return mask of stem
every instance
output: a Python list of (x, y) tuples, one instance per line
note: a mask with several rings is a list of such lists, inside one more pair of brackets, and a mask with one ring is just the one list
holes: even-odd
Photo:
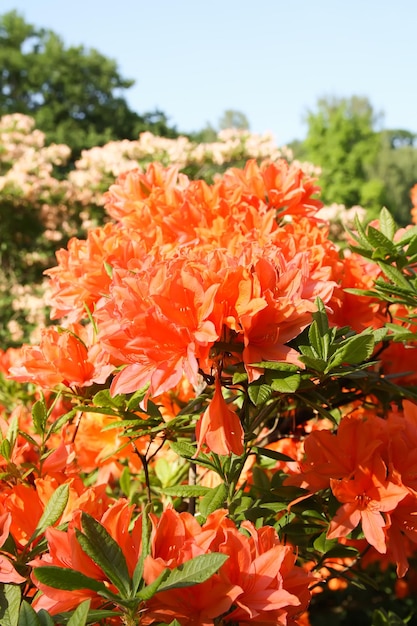
[(142, 464), (144, 471), (146, 488), (148, 503), (151, 504), (151, 492), (149, 472), (148, 462), (145, 455), (142, 454), (138, 449), (134, 441), (132, 441), (131, 444), (135, 452), (139, 458)]

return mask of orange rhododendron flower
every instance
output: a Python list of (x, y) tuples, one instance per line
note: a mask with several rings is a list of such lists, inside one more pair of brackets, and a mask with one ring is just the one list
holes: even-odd
[(281, 545), (274, 528), (268, 527), (257, 529), (249, 522), (244, 522), (243, 526), (247, 534), (239, 531), (231, 520), (227, 518), (227, 511), (219, 510), (209, 516), (201, 528), (190, 514), (166, 510), (153, 530), (151, 555), (146, 558), (144, 576), (147, 583), (151, 583), (165, 567), (172, 568), (199, 554), (219, 552), (229, 556), (218, 572), (205, 582), (185, 590), (179, 589), (157, 593), (149, 603), (144, 623), (152, 623), (153, 618), (168, 624), (175, 616), (185, 626), (196, 624), (213, 625), (215, 619), (221, 616), (224, 623), (282, 624), (282, 626), (293, 623), (297, 615), (305, 610), (310, 599), (309, 586), (311, 579), (302, 569), (295, 566), (295, 557), (291, 547)]
[(360, 523), (367, 542), (381, 554), (386, 554), (388, 560), (396, 562), (398, 575), (404, 575), (407, 570), (410, 553), (409, 542), (417, 543), (417, 525), (415, 512), (417, 508), (417, 438), (416, 434), (417, 406), (408, 400), (403, 402), (403, 411), (396, 410), (389, 413), (385, 420), (364, 409), (357, 409), (342, 419), (336, 435), (328, 431), (314, 431), (305, 439), (305, 457), (299, 464), (298, 471), (286, 478), (284, 484), (301, 486), (313, 492), (330, 487), (337, 500), (342, 504), (331, 521), (328, 534), (329, 538), (346, 538)]
[(201, 417), (196, 426), (196, 435), (198, 443), (198, 447), (197, 454), (205, 442), (209, 449), (217, 454), (223, 455), (227, 455), (231, 452), (237, 455), (241, 455), (244, 451), (243, 442), (244, 432), (238, 416), (234, 410), (227, 404), (223, 396), (221, 388), (220, 376), (217, 375), (215, 383), (215, 389), (213, 397), (204, 413)]
[[(113, 585), (107, 580), (107, 576), (102, 570), (82, 549), (76, 537), (77, 529), (81, 531), (81, 509), (77, 509), (71, 518), (67, 531), (50, 528), (46, 530), (45, 535), (48, 541), (49, 551), (29, 563), (32, 567), (49, 566), (55, 566), (74, 569), (94, 579), (101, 581), (107, 581), (110, 590), (116, 591)], [(132, 577), (141, 549), (141, 518), (135, 521), (133, 528), (129, 531), (134, 507), (128, 504), (126, 500), (121, 499), (103, 513), (95, 516), (118, 544), (122, 550), (127, 562), (129, 573)], [(36, 610), (45, 609), (53, 615), (62, 611), (68, 611), (76, 608), (83, 600), (90, 599), (92, 608), (97, 608), (103, 604), (103, 600), (96, 592), (84, 589), (69, 591), (53, 588), (38, 581), (34, 573), (32, 574), (33, 582), (43, 593), (34, 600), (33, 606)]]
[(381, 553), (386, 553), (386, 537), (384, 531), (387, 525), (387, 519), (381, 514), (394, 510), (401, 501), (406, 497), (408, 492), (404, 487), (396, 485), (386, 479), (387, 469), (381, 458), (376, 457), (372, 465), (356, 470), (354, 477), (337, 480), (331, 478), (331, 488), (338, 501), (344, 503), (338, 510), (330, 525), (327, 535), (329, 539), (346, 536), (361, 522), (362, 530), (368, 542)]
[[(0, 583), (10, 583), (19, 584), (27, 580), (17, 572), (13, 564), (11, 554), (9, 559), (4, 553), (0, 555)], [(8, 537), (12, 519), (10, 513), (6, 511), (2, 512), (3, 508), (0, 506), (0, 550)]]
[(39, 346), (23, 346), (19, 362), (9, 369), (10, 377), (19, 382), (32, 382), (48, 389), (60, 384), (63, 384), (74, 389), (91, 385), (95, 382), (104, 383), (114, 368), (108, 361), (108, 355), (99, 349), (99, 345), (91, 343), (89, 329), (79, 325), (72, 325), (67, 329), (60, 330), (53, 326), (43, 329), (41, 342)]
[(66, 249), (57, 250), (56, 254), (58, 265), (45, 271), (50, 278), (51, 297), (50, 302), (52, 306), (51, 319), (55, 319), (65, 316), (68, 322), (77, 322), (86, 315), (86, 308), (91, 312), (95, 304), (101, 296), (107, 293), (111, 282), (111, 268), (118, 267), (128, 267), (129, 261), (135, 258), (142, 258), (145, 250), (139, 235), (132, 231), (127, 231), (112, 223), (108, 223), (100, 228), (90, 229), (87, 234), (87, 240), (82, 240), (71, 238)]

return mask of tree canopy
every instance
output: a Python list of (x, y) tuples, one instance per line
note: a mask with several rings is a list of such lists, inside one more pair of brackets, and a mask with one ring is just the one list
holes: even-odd
[(323, 168), (320, 180), (323, 201), (327, 204), (338, 203), (348, 206), (361, 205), (367, 209), (378, 211), (383, 204), (388, 207), (398, 221), (402, 224), (409, 223), (410, 200), (409, 195), (411, 187), (417, 182), (417, 150), (415, 146), (415, 135), (411, 132), (403, 129), (381, 130), (377, 128), (378, 117), (368, 99), (355, 96), (349, 98), (326, 98), (319, 100), (315, 111), (310, 111), (307, 116), (308, 131), (306, 140), (295, 147), (297, 156), (310, 160)]
[(34, 117), (39, 128), (45, 132), (49, 142), (66, 143), (78, 154), (81, 149), (100, 145), (115, 139), (134, 139), (142, 130), (152, 130), (161, 135), (176, 136), (176, 129), (169, 127), (165, 113), (157, 111), (140, 115), (130, 109), (124, 95), (135, 81), (121, 77), (115, 61), (106, 57), (95, 49), (87, 49), (82, 46), (66, 47), (60, 37), (54, 32), (28, 24), (17, 12), (13, 11), (0, 16), (0, 115), (19, 112)]
[[(307, 117), (308, 133), (304, 144), (307, 159), (322, 167), (321, 183), (323, 188), (323, 199), (325, 203), (337, 202), (349, 206), (364, 204), (378, 204), (382, 198), (382, 188), (375, 180), (371, 186), (367, 180), (367, 167), (376, 157), (379, 146), (379, 135), (374, 128), (376, 117), (372, 107), (367, 99), (354, 96), (349, 99), (332, 98), (319, 100), (316, 112), (310, 111)], [(364, 187), (366, 180), (369, 184)]]

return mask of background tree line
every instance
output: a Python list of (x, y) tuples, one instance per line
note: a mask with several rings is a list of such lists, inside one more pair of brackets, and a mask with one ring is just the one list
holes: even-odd
[[(79, 157), (82, 149), (102, 145), (112, 140), (136, 139), (139, 133), (148, 130), (159, 136), (177, 137), (179, 132), (164, 112), (158, 110), (141, 114), (131, 110), (124, 95), (135, 82), (121, 76), (115, 61), (104, 56), (96, 50), (82, 47), (66, 47), (60, 37), (52, 31), (29, 24), (13, 10), (0, 18), (0, 115), (17, 112), (32, 116), (38, 128), (46, 134), (47, 143), (64, 143), (72, 149), (70, 164)], [(307, 137), (301, 141), (294, 141), (290, 146), (297, 158), (309, 160), (322, 168), (321, 183), (323, 200), (326, 204), (339, 203), (348, 207), (360, 205), (372, 212), (386, 205), (400, 224), (408, 224), (410, 207), (409, 190), (417, 181), (417, 158), (416, 135), (405, 129), (378, 130), (378, 117), (368, 99), (354, 96), (350, 98), (325, 98), (318, 101), (316, 109), (307, 114)], [(231, 126), (248, 130), (249, 121), (243, 112), (226, 109), (216, 128), (209, 124), (188, 137), (198, 141), (214, 141), (218, 130)]]
[(362, 206), (370, 212), (370, 217), (383, 206), (387, 207), (402, 226), (410, 222), (410, 189), (417, 181), (417, 135), (405, 129), (378, 130), (379, 117), (367, 98), (354, 96), (350, 98), (329, 98), (319, 100), (316, 110), (309, 112), (306, 120), (308, 128), (306, 140), (294, 142), (291, 146), (296, 156), (311, 161), (322, 168), (320, 182), (322, 189), (322, 199), (325, 204), (338, 203), (350, 207), (358, 205)]

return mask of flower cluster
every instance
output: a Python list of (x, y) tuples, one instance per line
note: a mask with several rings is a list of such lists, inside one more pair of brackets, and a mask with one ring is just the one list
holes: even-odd
[(117, 222), (89, 232), (87, 240), (71, 239), (67, 250), (58, 252), (59, 265), (47, 271), (51, 279), (53, 315), (77, 323), (85, 317), (87, 308), (93, 318), (97, 336), (94, 341), (70, 326), (61, 331), (45, 329), (39, 348), (24, 348), (21, 365), (10, 370), (15, 380), (37, 382), (45, 387), (60, 383), (80, 387), (104, 382), (113, 369), (115, 374), (111, 387), (113, 395), (131, 393), (149, 383), (149, 395), (158, 396), (176, 387), (184, 375), (197, 388), (200, 374), (213, 375), (218, 380), (215, 397), (218, 404), (219, 428), (213, 428), (207, 409), (198, 429), (200, 447), (205, 442), (214, 452), (225, 454), (229, 448), (239, 455), (242, 451), (243, 430), (232, 408), (226, 405), (219, 385), (228, 361), (243, 362), (250, 382), (259, 378), (263, 370), (256, 363), (274, 361), (301, 364), (296, 351), (287, 345), (311, 322), (317, 296), (329, 303), (341, 268), (336, 249), (326, 237), (326, 225), (313, 217), (322, 204), (313, 196), (317, 190), (313, 180), (296, 167), (282, 161), (260, 167), (250, 160), (243, 171), (231, 170), (211, 187), (201, 181), (191, 181), (174, 169), (152, 164), (143, 175), (138, 169), (122, 175), (106, 196), (106, 210)]
[(285, 480), (285, 484), (301, 486), (312, 493), (329, 488), (339, 505), (331, 520), (327, 536), (330, 539), (347, 537), (360, 523), (365, 540), (381, 554), (388, 553), (391, 560), (397, 563), (397, 574), (402, 577), (408, 569), (407, 555), (412, 554), (413, 548), (409, 545), (417, 542), (417, 532), (416, 517), (417, 513), (416, 442), (417, 408), (414, 403), (405, 400), (403, 412), (391, 412), (384, 420), (371, 410), (356, 409), (342, 419), (336, 434), (328, 430), (317, 430), (308, 435), (304, 443), (305, 455), (296, 472)]
[(331, 240), (314, 178), (296, 163), (276, 157), (260, 163), (251, 158), (243, 168), (230, 168), (212, 182), (190, 179), (173, 164), (150, 163), (145, 169), (128, 167), (103, 196), (106, 224), (89, 228), (85, 238), (72, 237), (65, 249), (58, 250), (56, 265), (46, 271), (52, 320), (57, 323), (41, 330), (39, 343), (0, 353), (0, 599), (9, 605), (12, 594), (19, 593), (19, 620), (48, 614), (59, 622), (84, 618), (84, 623), (202, 626), (248, 624), (304, 624), (312, 586), (347, 587), (363, 549), (368, 559), (396, 565), (398, 577), (404, 576), (415, 553), (417, 497), (416, 469), (417, 419), (414, 367), (416, 298), (413, 293), (417, 236), (412, 228), (399, 231), (386, 211), (366, 229), (357, 224), (356, 251), (342, 253)]

